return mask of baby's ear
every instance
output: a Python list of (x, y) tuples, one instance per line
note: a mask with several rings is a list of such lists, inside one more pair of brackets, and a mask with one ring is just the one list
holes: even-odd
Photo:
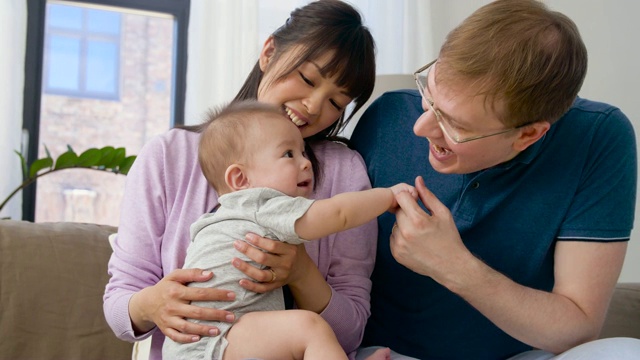
[(249, 180), (242, 166), (238, 164), (231, 164), (227, 169), (225, 173), (225, 182), (229, 188), (233, 191), (235, 191), (249, 188), (250, 186)]

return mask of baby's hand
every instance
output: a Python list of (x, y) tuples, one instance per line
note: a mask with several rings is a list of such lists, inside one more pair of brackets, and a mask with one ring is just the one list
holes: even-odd
[(397, 200), (397, 195), (403, 192), (406, 192), (410, 194), (413, 198), (417, 200), (418, 199), (418, 195), (417, 191), (414, 186), (404, 183), (400, 183), (388, 188), (393, 192), (394, 196), (394, 199), (389, 209), (389, 210), (393, 210), (397, 208), (398, 206)]

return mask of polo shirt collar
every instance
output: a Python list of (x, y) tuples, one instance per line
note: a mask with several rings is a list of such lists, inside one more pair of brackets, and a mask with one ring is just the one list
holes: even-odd
[(547, 134), (544, 134), (540, 139), (526, 149), (520, 153), (514, 158), (504, 163), (496, 165), (496, 168), (504, 169), (508, 169), (517, 164), (528, 164), (532, 162), (540, 152)]

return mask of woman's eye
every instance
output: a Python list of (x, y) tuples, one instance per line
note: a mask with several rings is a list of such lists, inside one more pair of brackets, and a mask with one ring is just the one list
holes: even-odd
[(314, 86), (313, 82), (311, 82), (307, 77), (306, 78), (302, 72), (299, 72), (300, 77), (301, 77), (304, 82), (311, 86)]
[(338, 103), (333, 100), (330, 100), (330, 101), (333, 107), (334, 106), (338, 111), (342, 111), (343, 109), (343, 107), (338, 104)]

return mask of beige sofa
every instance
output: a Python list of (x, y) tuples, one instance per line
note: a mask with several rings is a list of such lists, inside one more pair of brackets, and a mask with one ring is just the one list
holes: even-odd
[[(22, 221), (0, 220), (0, 359), (131, 359), (133, 344), (117, 340), (104, 319), (102, 308), (102, 296), (108, 277), (106, 270), (111, 250), (107, 237), (117, 229), (109, 226), (73, 223), (31, 223)], [(623, 336), (640, 338), (640, 283), (618, 284), (601, 337), (612, 337)]]

